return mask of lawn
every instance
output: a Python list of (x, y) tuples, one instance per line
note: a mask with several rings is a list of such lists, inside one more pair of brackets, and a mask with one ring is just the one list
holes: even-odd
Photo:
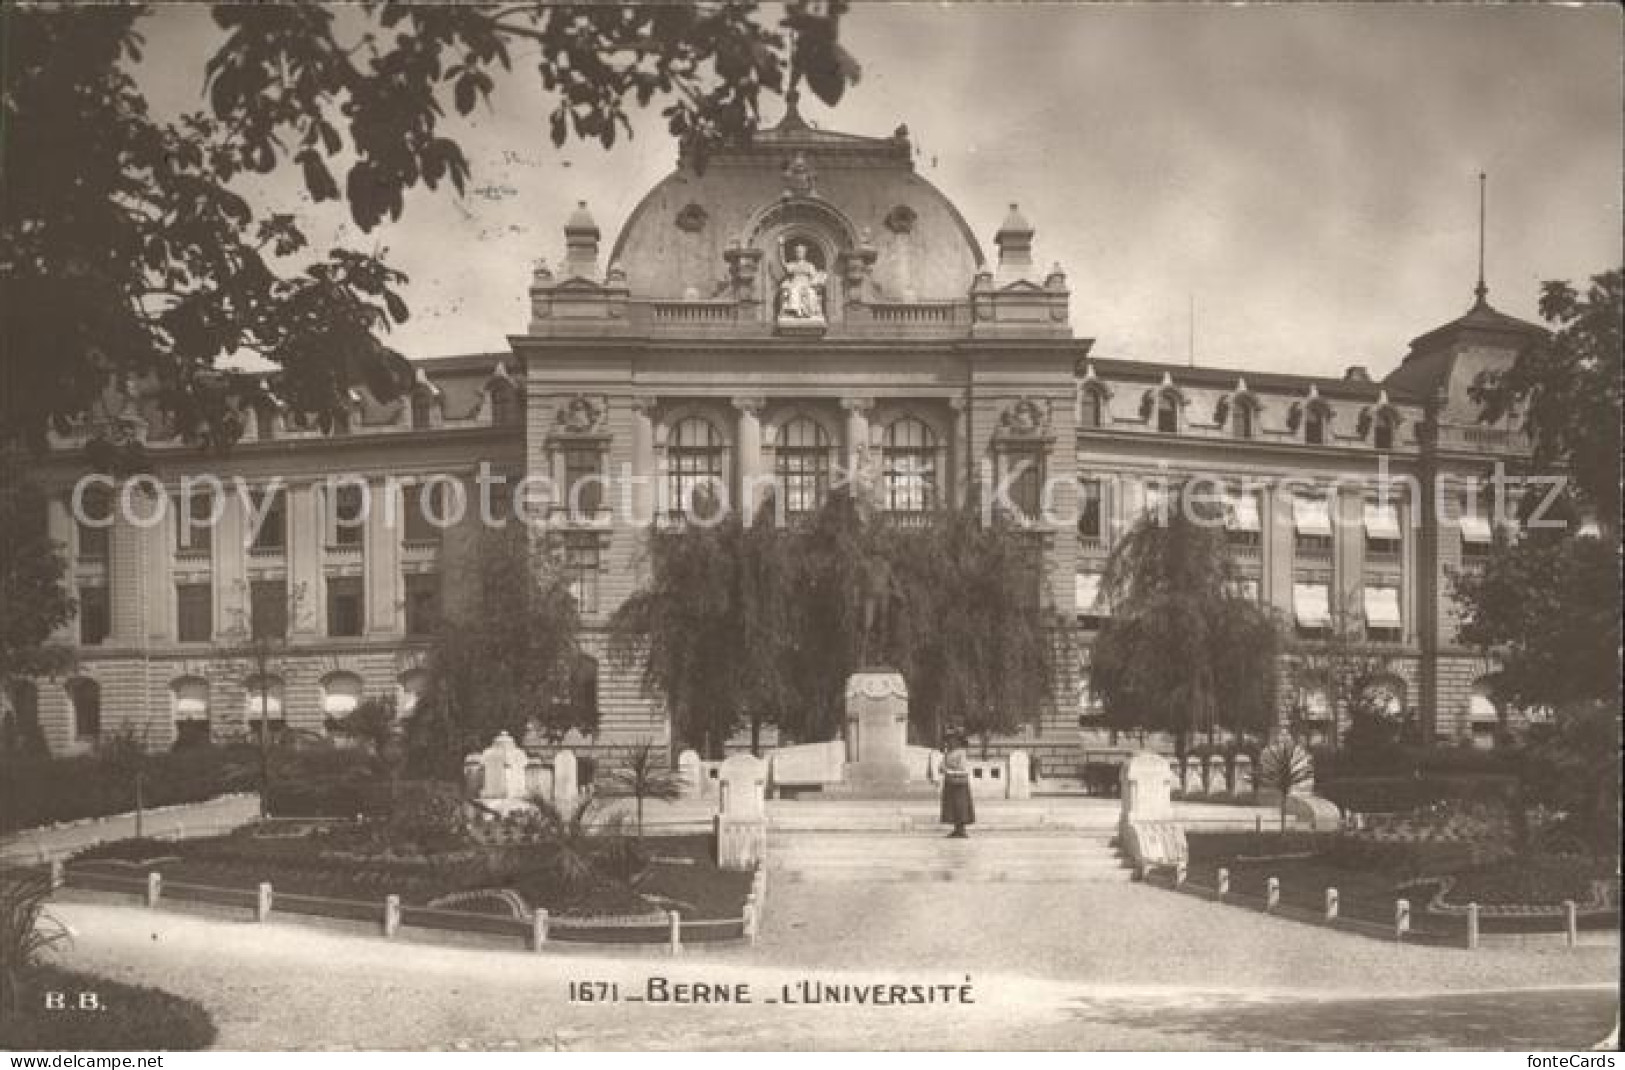
[(1619, 922), (1617, 879), (1609, 907), (1589, 909), (1594, 881), (1613, 878), (1612, 861), (1550, 856), (1510, 857), (1475, 863), (1454, 845), (1372, 844), (1334, 833), (1190, 833), (1188, 880), (1203, 888), (1216, 889), (1218, 868), (1229, 869), (1231, 895), (1246, 905), (1259, 907), (1265, 899), (1268, 878), (1277, 877), (1281, 904), (1288, 911), (1323, 914), (1326, 888), (1338, 889), (1340, 917), (1391, 927), (1397, 898), (1411, 903), (1411, 930), (1420, 935), (1453, 940), (1465, 938), (1467, 921), (1464, 912), (1430, 909), (1442, 887), (1445, 907), (1464, 907), (1469, 901), (1481, 904), (1481, 932), (1560, 931), (1562, 902), (1572, 898), (1581, 908), (1579, 922), (1582, 928), (1618, 928)]
[[(216, 1037), (216, 1027), (203, 1007), (192, 1001), (154, 988), (117, 982), (98, 976), (42, 965), (25, 970), (19, 979), (18, 1011), (0, 1015), (0, 1049), (19, 1051), (135, 1051), (196, 1050), (208, 1047)], [(60, 1008), (46, 1006), (48, 993), (60, 994)]]
[[(369, 825), (313, 825), (296, 835), (268, 835), (254, 826), (226, 836), (177, 842), (129, 840), (88, 849), (69, 862), (70, 873), (131, 878), (158, 871), (166, 882), (252, 893), (262, 881), (272, 883), (277, 896), (295, 895), (378, 904), (388, 895), (398, 895), (404, 907), (426, 907), (443, 897), (482, 890), (515, 892), (528, 910), (540, 908), (562, 917), (652, 915), (674, 909), (687, 921), (741, 917), (752, 874), (720, 869), (712, 862), (709, 834), (645, 838), (634, 878), (600, 865), (576, 882), (564, 879), (553, 864), (555, 851), (547, 845), (482, 846), (465, 839), (449, 839), (424, 851), (381, 847), (377, 828)], [(467, 898), (447, 907), (460, 912), (511, 914), (497, 895)]]

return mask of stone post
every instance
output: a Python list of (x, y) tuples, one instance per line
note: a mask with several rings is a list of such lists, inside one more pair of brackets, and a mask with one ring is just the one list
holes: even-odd
[(1396, 941), (1402, 940), (1410, 928), (1411, 912), (1409, 900), (1401, 898), (1395, 901), (1395, 927)]
[(668, 913), (669, 931), (669, 952), (674, 956), (680, 954), (682, 949), (681, 942), (681, 922), (679, 912), (671, 909)]
[(1475, 902), (1470, 902), (1467, 908), (1467, 949), (1476, 950), (1480, 944), (1479, 905)]
[(539, 952), (544, 949), (548, 938), (548, 922), (549, 916), (547, 910), (539, 908), (534, 911), (532, 918), (531, 947), (533, 951)]
[(262, 923), (267, 921), (273, 908), (274, 897), (273, 886), (270, 882), (262, 882), (258, 884), (255, 912), (255, 921)]
[(1571, 948), (1578, 946), (1578, 930), (1577, 907), (1575, 900), (1565, 900), (1563, 904), (1565, 916), (1566, 945)]
[(678, 769), (681, 780), (682, 798), (696, 799), (702, 796), (704, 789), (704, 773), (699, 754), (694, 749), (685, 749), (678, 756)]
[(1279, 906), (1280, 892), (1280, 886), (1279, 879), (1272, 876), (1267, 879), (1266, 886), (1266, 912), (1272, 912)]
[(564, 749), (555, 754), (553, 765), (553, 800), (555, 807), (566, 813), (575, 805), (579, 792), (577, 759), (571, 751)]
[(714, 823), (718, 866), (729, 869), (751, 870), (766, 859), (765, 795), (767, 774), (767, 763), (750, 755), (736, 755), (725, 760), (720, 769), (719, 804)]
[(53, 893), (65, 885), (65, 877), (64, 862), (59, 858), (53, 858), (50, 862), (50, 888)]
[(1230, 876), (1228, 868), (1221, 867), (1217, 870), (1216, 885), (1216, 893), (1218, 898), (1223, 899), (1229, 894), (1229, 888)]
[(145, 896), (145, 902), (148, 907), (156, 907), (161, 899), (162, 889), (162, 875), (158, 872), (148, 872)]
[(1339, 915), (1339, 893), (1335, 887), (1328, 887), (1325, 891), (1325, 918), (1327, 922), (1335, 921)]
[(738, 411), (739, 494), (737, 500), (740, 515), (748, 521), (753, 517), (759, 500), (758, 484), (762, 476), (762, 441), (760, 413), (765, 404), (764, 398), (757, 396), (741, 396), (732, 398), (732, 404)]
[(1008, 798), (1015, 800), (1026, 800), (1031, 798), (1031, 781), (1030, 777), (1031, 759), (1025, 751), (1017, 750), (1009, 754), (1006, 785)]

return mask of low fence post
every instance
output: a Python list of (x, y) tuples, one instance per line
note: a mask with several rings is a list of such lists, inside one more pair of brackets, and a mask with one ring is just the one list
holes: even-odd
[(1339, 892), (1335, 887), (1328, 887), (1325, 891), (1325, 920), (1329, 922), (1334, 921), (1338, 918), (1340, 905)]
[(1565, 914), (1566, 945), (1571, 948), (1578, 946), (1578, 930), (1577, 907), (1575, 900), (1565, 900), (1563, 905)]
[(1182, 886), (1186, 881), (1187, 877), (1187, 866), (1185, 862), (1176, 862), (1174, 875), (1176, 887)]
[(1221, 867), (1217, 870), (1216, 883), (1216, 894), (1218, 898), (1223, 899), (1229, 894), (1229, 888), (1230, 874), (1228, 868)]
[(63, 887), (65, 883), (65, 876), (64, 863), (59, 859), (53, 858), (50, 863), (49, 875), (50, 887), (53, 892)]
[(1402, 941), (1405, 935), (1410, 929), (1411, 909), (1409, 900), (1401, 898), (1395, 901), (1395, 929), (1396, 941)]
[(1470, 902), (1467, 907), (1467, 949), (1476, 950), (1479, 946), (1480, 939), (1479, 918), (1479, 905), (1475, 902)]
[(1266, 888), (1266, 912), (1272, 912), (1279, 906), (1280, 892), (1280, 886), (1279, 879), (1272, 876), (1267, 879)]
[(162, 890), (162, 876), (158, 871), (148, 872), (146, 891), (146, 906), (151, 907), (156, 907), (160, 901)]
[(675, 910), (669, 910), (668, 914), (669, 926), (669, 950), (672, 955), (678, 955), (681, 951), (681, 938), (680, 929), (681, 925), (680, 914)]
[(1255, 834), (1262, 835), (1262, 816), (1255, 814)]
[(544, 950), (548, 937), (549, 916), (547, 910), (537, 907), (532, 916), (531, 949), (537, 952)]
[(258, 886), (255, 913), (255, 921), (262, 923), (267, 921), (273, 908), (274, 893), (272, 884), (268, 882), (261, 882)]
[(757, 901), (754, 892), (748, 896), (743, 909), (744, 934), (750, 944), (754, 945), (757, 940)]
[(400, 899), (398, 895), (392, 894), (385, 897), (384, 906), (383, 935), (387, 938), (394, 938), (398, 933), (401, 922), (401, 912)]

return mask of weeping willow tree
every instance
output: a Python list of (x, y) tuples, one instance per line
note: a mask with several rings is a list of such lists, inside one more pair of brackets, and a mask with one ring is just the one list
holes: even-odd
[(909, 686), (911, 731), (917, 741), (935, 743), (950, 725), (984, 741), (1035, 720), (1052, 697), (1056, 666), (1069, 648), (1069, 631), (1040, 595), (1039, 550), (1031, 538), (1002, 523), (985, 525), (975, 507), (931, 513), (918, 527), (898, 528), (864, 512), (849, 494), (836, 492), (803, 528), (787, 529), (768, 524), (769, 506), (754, 525), (728, 520), (714, 526), (650, 533), (648, 581), (611, 618), (611, 655), (623, 664), (641, 663), (645, 690), (664, 699), (680, 739), (714, 756), (731, 734), (749, 727), (756, 751), (764, 723), (777, 725), (782, 738), (808, 742), (836, 738), (842, 726), (845, 681), (857, 668), (886, 666), (902, 672)]
[(1147, 513), (1117, 545), (1108, 561), (1102, 587), (1112, 612), (1093, 644), (1090, 684), (1101, 702), (1108, 722), (1116, 727), (1172, 732), (1181, 755), (1192, 736), (1205, 735), (1211, 745), (1220, 727), (1238, 731), (1263, 729), (1272, 722), (1279, 629), (1268, 611), (1243, 594), (1224, 534), (1221, 506), (1184, 485), (1171, 495), (1166, 517)]

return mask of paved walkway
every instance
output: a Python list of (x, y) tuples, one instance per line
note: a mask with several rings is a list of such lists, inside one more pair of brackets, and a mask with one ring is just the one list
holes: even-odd
[[(226, 1049), (363, 1048), (788, 1049), (1342, 1047), (1576, 1048), (1590, 1046), (1612, 1026), (1617, 993), (1617, 950), (1602, 948), (1461, 952), (1393, 945), (1252, 915), (1140, 885), (780, 885), (773, 889), (761, 945), (694, 952), (675, 960), (651, 951), (543, 954), (436, 946), (280, 921), (265, 925), (87, 901), (65, 902), (54, 908), (77, 932), (66, 964), (187, 994), (212, 1009)], [(806, 982), (971, 985), (974, 1003), (886, 1008), (770, 1003), (788, 985)], [(646, 992), (651, 978), (749, 986), (753, 1003), (727, 1006), (670, 1006), (625, 999)], [(571, 1004), (568, 984), (588, 979), (620, 985), (621, 1003)]]

